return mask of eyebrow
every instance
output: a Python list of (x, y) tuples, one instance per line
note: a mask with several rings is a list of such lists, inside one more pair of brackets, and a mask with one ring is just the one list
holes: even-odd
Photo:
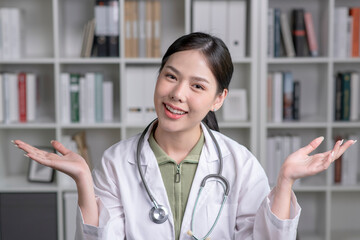
[[(200, 77), (196, 76), (192, 76), (189, 78), (193, 79), (197, 81), (204, 82), (209, 84), (209, 81), (205, 78)], [(180, 71), (179, 71), (174, 67), (170, 65), (166, 65), (168, 66), (165, 66), (165, 68), (168, 68), (174, 72), (179, 75), (181, 75)]]

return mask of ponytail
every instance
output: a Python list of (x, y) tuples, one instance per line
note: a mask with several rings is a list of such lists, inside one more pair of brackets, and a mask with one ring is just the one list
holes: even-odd
[(213, 111), (209, 111), (208, 113), (202, 121), (204, 123), (211, 129), (216, 131), (220, 132), (218, 124), (215, 113)]

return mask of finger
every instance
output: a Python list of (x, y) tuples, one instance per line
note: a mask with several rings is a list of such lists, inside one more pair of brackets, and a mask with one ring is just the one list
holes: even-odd
[(63, 155), (65, 155), (71, 152), (70, 150), (66, 148), (59, 142), (55, 140), (52, 140), (51, 143), (54, 148)]
[(36, 152), (37, 151), (42, 151), (37, 148), (30, 145), (20, 140), (14, 140), (13, 143), (19, 148), (23, 150), (28, 153)]
[(355, 143), (357, 142), (353, 140), (349, 140), (347, 141), (338, 148), (340, 149), (336, 152), (335, 153), (335, 159), (339, 158), (347, 149)]
[(313, 140), (306, 146), (300, 149), (302, 150), (304, 154), (309, 154), (313, 151), (323, 142), (324, 138), (324, 137), (320, 136), (322, 137), (319, 137)]

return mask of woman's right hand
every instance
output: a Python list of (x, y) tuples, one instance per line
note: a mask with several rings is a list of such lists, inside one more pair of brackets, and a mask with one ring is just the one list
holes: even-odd
[(51, 141), (52, 146), (60, 153), (63, 155), (61, 156), (57, 154), (44, 151), (30, 145), (20, 140), (16, 140), (12, 142), (19, 148), (26, 152), (25, 156), (29, 157), (37, 162), (41, 164), (62, 172), (68, 175), (75, 180), (76, 183), (80, 183), (81, 179), (88, 178), (91, 172), (84, 158), (83, 158), (78, 154), (73, 152), (66, 148), (59, 142), (55, 140)]

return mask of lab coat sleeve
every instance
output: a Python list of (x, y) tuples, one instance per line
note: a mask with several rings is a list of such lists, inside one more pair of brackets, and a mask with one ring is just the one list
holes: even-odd
[(297, 228), (301, 210), (295, 195), (292, 191), (290, 210), (290, 218), (285, 220), (280, 219), (271, 211), (271, 207), (273, 202), (274, 194), (274, 188), (270, 193), (264, 200), (261, 205), (256, 215), (254, 225), (254, 239), (264, 239), (264, 236), (267, 236), (266, 239), (272, 239), (283, 240), (296, 239)]
[(82, 215), (80, 208), (78, 206), (77, 221), (76, 240), (92, 240), (117, 239), (121, 240), (125, 239), (124, 216), (123, 206), (122, 205), (118, 187), (114, 180), (116, 175), (114, 166), (112, 161), (108, 160), (112, 158), (110, 151), (105, 152), (102, 160), (100, 166), (93, 170), (93, 175), (94, 187), (99, 214), (99, 226), (97, 227), (85, 224)]
[(291, 214), (290, 219), (285, 220), (281, 220), (274, 215), (271, 211), (274, 191), (270, 191), (266, 174), (258, 161), (255, 157), (251, 156), (242, 167), (243, 171), (241, 173), (242, 178), (241, 180), (240, 193), (238, 201), (238, 206), (235, 231), (235, 239), (258, 240), (264, 239), (271, 240), (296, 240), (296, 235), (297, 227), (301, 210), (293, 192), (291, 199)]

